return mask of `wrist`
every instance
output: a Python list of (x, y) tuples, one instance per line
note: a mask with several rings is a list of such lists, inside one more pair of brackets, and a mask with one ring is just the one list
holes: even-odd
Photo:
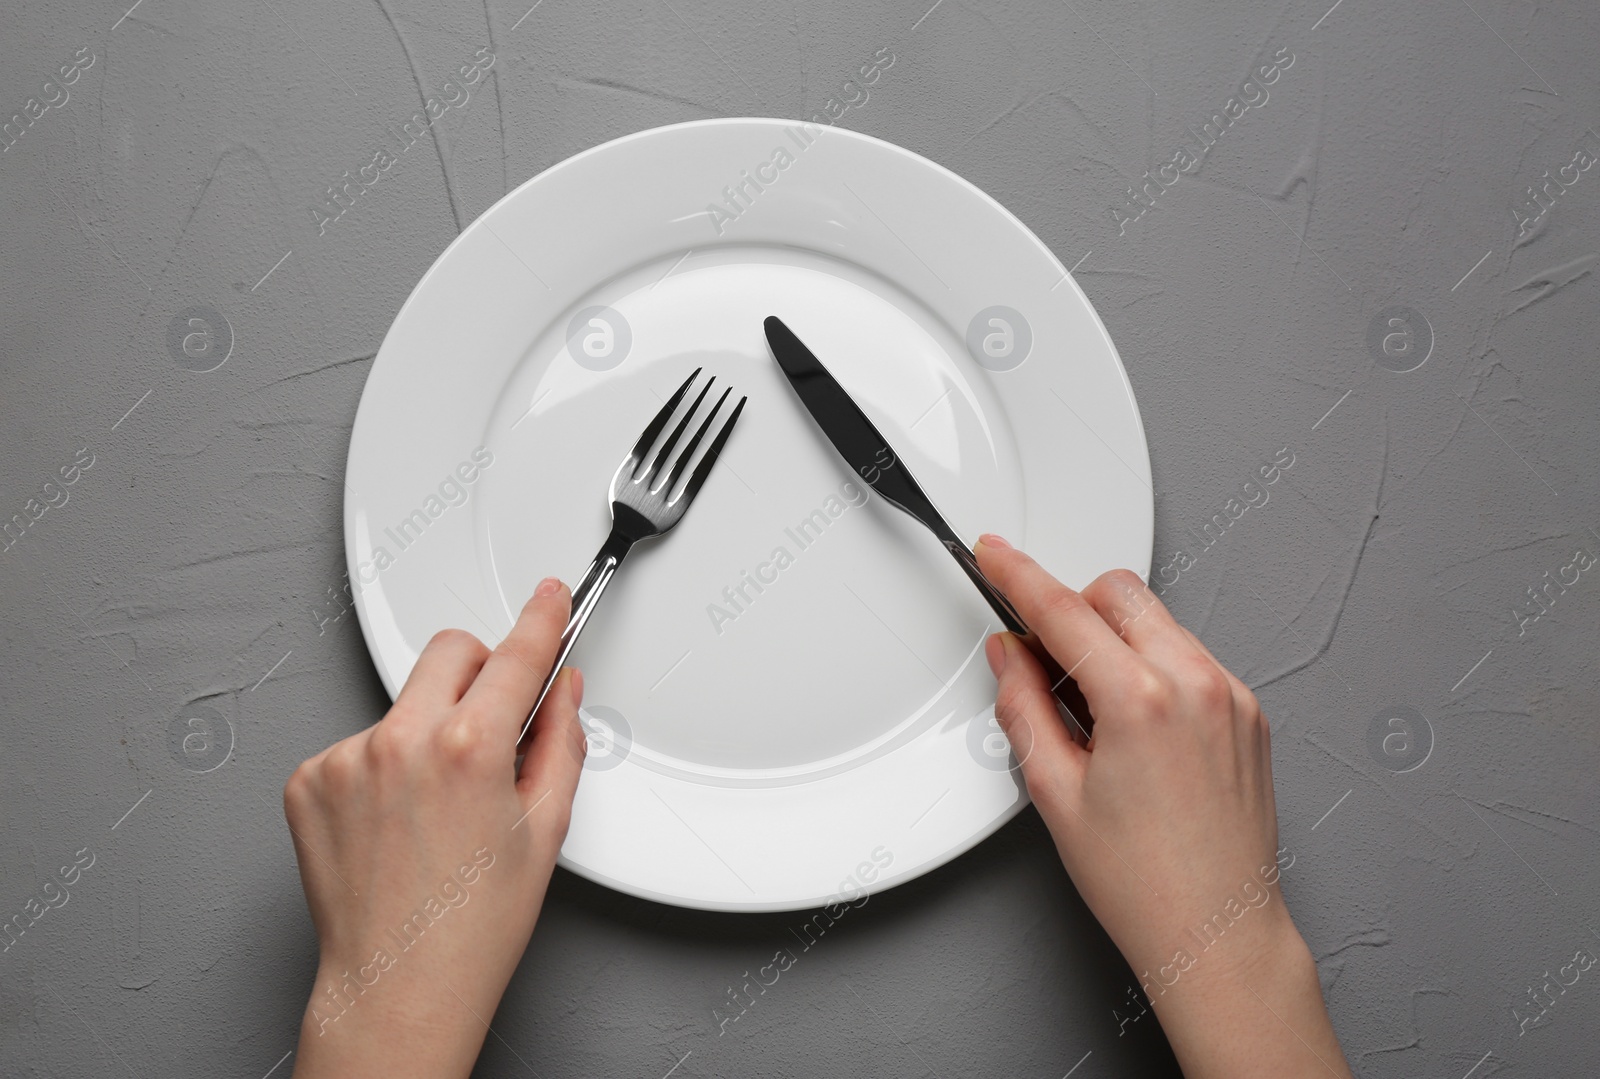
[(1310, 950), (1285, 912), (1282, 917), (1263, 920), (1250, 938), (1221, 941), (1196, 953), (1181, 977), (1174, 977), (1170, 966), (1144, 989), (1187, 1078), (1192, 1079), (1263, 1077), (1291, 1074), (1321, 1074), (1324, 1068), (1339, 1077), (1349, 1075), (1323, 1000), (1317, 968)]
[(1206, 956), (1215, 951), (1220, 975), (1242, 984), (1253, 979), (1277, 977), (1287, 973), (1316, 980), (1316, 967), (1308, 948), (1281, 899), (1262, 908), (1260, 921), (1252, 926), (1226, 949), (1220, 940), (1216, 946), (1201, 953)]
[(395, 964), (348, 962), (337, 956), (323, 956), (302, 1019), (295, 1079), (378, 1076), (388, 1079), (464, 1077), (471, 1072), (487, 1029), (474, 1015), (491, 1016), (498, 1005), (498, 991), (492, 1000), (463, 1000), (459, 994), (482, 995), (482, 987), (463, 985), (454, 989), (443, 979)]
[(1303, 975), (1311, 957), (1295, 926), (1281, 906), (1254, 912), (1248, 924), (1233, 923), (1223, 932), (1205, 926), (1186, 927), (1163, 935), (1169, 940), (1159, 953), (1127, 957), (1145, 996), (1163, 1014), (1205, 1010), (1212, 1005), (1218, 992), (1246, 992), (1243, 986), (1271, 971), (1275, 976), (1289, 970)]
[(1296, 954), (1296, 947), (1305, 947), (1282, 901), (1273, 896), (1261, 906), (1236, 904), (1226, 910), (1217, 907), (1209, 920), (1202, 914), (1175, 917), (1167, 911), (1159, 922), (1152, 918), (1142, 919), (1134, 939), (1116, 941), (1147, 998), (1170, 1003), (1197, 994), (1178, 988), (1235, 976), (1248, 977), (1253, 971)]

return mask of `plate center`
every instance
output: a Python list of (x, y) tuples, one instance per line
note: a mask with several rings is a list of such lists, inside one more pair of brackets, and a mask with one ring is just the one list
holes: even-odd
[(689, 372), (702, 365), (722, 385), (749, 399), (739, 424), (703, 490), (675, 530), (634, 547), (589, 623), (572, 659), (584, 671), (591, 746), (653, 768), (727, 784), (791, 782), (850, 767), (943, 720), (963, 720), (993, 687), (980, 647), (998, 621), (930, 532), (885, 503), (845, 464), (803, 407), (767, 350), (761, 320), (776, 313), (802, 338), (868, 413), (960, 535), (1020, 530), (1024, 519), (1021, 473), (1004, 413), (949, 324), (888, 282), (850, 262), (787, 247), (728, 246), (642, 266), (586, 296), (535, 342), (503, 391), (491, 428), (503, 465), (486, 474), (478, 519), (487, 571), (509, 616), (547, 573), (575, 583), (608, 530), (607, 491), (613, 472), (647, 422)]

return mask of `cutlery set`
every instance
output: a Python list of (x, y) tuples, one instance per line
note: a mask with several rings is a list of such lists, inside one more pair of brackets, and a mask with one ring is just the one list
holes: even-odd
[[(557, 656), (518, 739), (525, 738), (540, 705), (615, 573), (634, 543), (669, 532), (682, 518), (708, 476), (748, 400), (741, 396), (680, 489), (677, 484), (732, 391), (726, 388), (679, 453), (672, 455), (716, 380), (708, 380), (658, 449), (655, 445), (703, 369), (697, 367), (653, 417), (614, 475), (610, 489), (612, 529), (572, 594), (571, 614), (561, 637)], [(890, 504), (924, 525), (950, 554), (997, 615), (1005, 629), (1017, 635), (1044, 665), (1059, 707), (1087, 739), (1092, 721), (1075, 686), (998, 588), (981, 572), (974, 554), (934, 506), (904, 462), (839, 382), (781, 319), (769, 315), (763, 323), (770, 350), (799, 399), (849, 467)]]

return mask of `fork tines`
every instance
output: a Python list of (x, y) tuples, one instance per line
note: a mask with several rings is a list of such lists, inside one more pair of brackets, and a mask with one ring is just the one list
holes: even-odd
[[(726, 388), (663, 476), (660, 471), (697, 412), (715, 381), (714, 376), (707, 381), (677, 424), (663, 442), (646, 469), (644, 462), (646, 455), (704, 368), (696, 368), (680, 386), (646, 427), (630, 456), (634, 466), (628, 478), (635, 483), (644, 483), (653, 495), (669, 495), (732, 391)], [(668, 500), (672, 502), (692, 500), (708, 475), (729, 436), (747, 400), (742, 396), (712, 440), (679, 495)]]

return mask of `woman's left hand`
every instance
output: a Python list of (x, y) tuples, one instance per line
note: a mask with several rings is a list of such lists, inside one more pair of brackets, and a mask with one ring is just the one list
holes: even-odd
[(517, 768), (517, 736), (553, 662), (570, 607), (570, 592), (553, 578), (541, 583), (507, 636), (492, 652), (464, 630), (443, 630), (427, 644), (392, 708), (378, 724), (333, 745), (300, 765), (284, 787), (284, 805), (319, 946), (319, 969), (302, 1025), (294, 1075), (299, 1079), (360, 1076), (466, 1076), (471, 1070), (498, 1002), (531, 936), (566, 829), (586, 747), (577, 714), (582, 688), (576, 669), (562, 670), (539, 712)]

